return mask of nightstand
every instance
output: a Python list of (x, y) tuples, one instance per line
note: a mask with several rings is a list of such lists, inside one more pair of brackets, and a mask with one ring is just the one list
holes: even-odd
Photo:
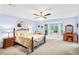
[(10, 38), (4, 38), (3, 44), (3, 48), (7, 48), (13, 46), (14, 45), (14, 41), (15, 41), (14, 37)]

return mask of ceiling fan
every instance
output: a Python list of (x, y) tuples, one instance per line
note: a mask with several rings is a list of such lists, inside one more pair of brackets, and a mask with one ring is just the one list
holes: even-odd
[(15, 7), (15, 5), (13, 4), (8, 4), (10, 5), (8, 6)]
[(37, 16), (34, 18), (42, 18), (46, 19), (48, 18), (46, 17), (51, 15), (51, 13), (46, 13), (43, 11), (38, 12), (40, 13), (34, 13), (33, 15)]

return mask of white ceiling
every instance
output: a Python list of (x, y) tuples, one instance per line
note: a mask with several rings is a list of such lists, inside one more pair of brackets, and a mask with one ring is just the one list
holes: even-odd
[(53, 14), (50, 16), (48, 16), (48, 20), (49, 19), (64, 18), (69, 17), (78, 16), (79, 14), (79, 4), (63, 4), (65, 5), (61, 4), (17, 4), (13, 5), (16, 7), (9, 6), (8, 4), (2, 4), (4, 5), (0, 5), (0, 13), (6, 14), (19, 17), (33, 20), (38, 20), (36, 19), (35, 19), (33, 13), (36, 13), (40, 11), (41, 10), (47, 10), (47, 12), (51, 12)]

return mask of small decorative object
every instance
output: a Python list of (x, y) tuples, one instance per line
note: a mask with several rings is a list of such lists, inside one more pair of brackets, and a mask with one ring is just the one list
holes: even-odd
[(38, 29), (40, 26), (41, 25), (38, 25)]
[(78, 34), (75, 32), (73, 32), (73, 34)]
[(23, 21), (22, 20), (18, 20), (17, 23), (17, 27), (23, 27)]
[(8, 33), (8, 37), (9, 39), (9, 34), (12, 32), (9, 30), (5, 31)]
[(78, 29), (78, 25), (77, 23), (77, 27)]
[(18, 22), (17, 27), (22, 27), (20, 23), (19, 24)]
[(79, 22), (77, 25), (77, 28), (79, 28)]
[(43, 26), (40, 27), (43, 28)]

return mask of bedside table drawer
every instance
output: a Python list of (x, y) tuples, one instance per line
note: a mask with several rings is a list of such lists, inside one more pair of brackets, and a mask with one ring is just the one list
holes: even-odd
[(3, 44), (3, 48), (7, 48), (13, 46), (14, 44), (14, 38), (5, 38)]

